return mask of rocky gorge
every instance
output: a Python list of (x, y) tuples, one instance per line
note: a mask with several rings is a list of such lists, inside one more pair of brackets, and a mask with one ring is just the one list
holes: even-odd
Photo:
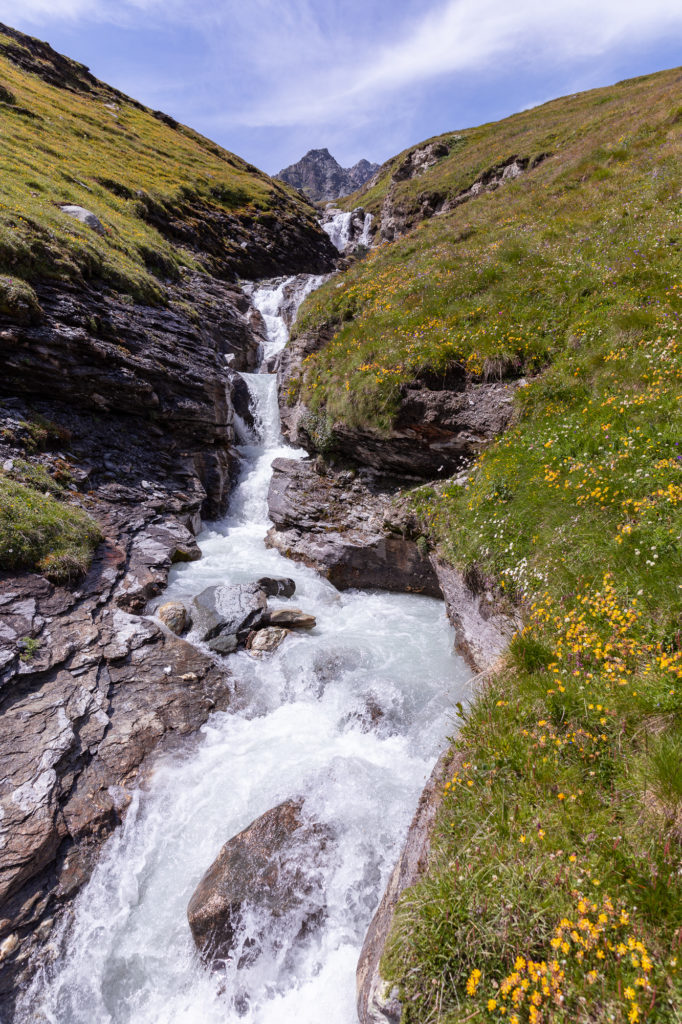
[[(406, 729), (408, 734), (413, 736), (413, 743), (442, 701), (442, 694), (439, 694), (440, 685), (428, 691), (430, 695), (423, 707), (423, 711), (414, 718), (415, 710), (410, 711), (408, 707), (401, 708), (402, 699), (395, 703), (397, 694), (387, 700), (390, 692), (382, 692), (381, 687), (386, 685), (380, 681), (386, 670), (385, 661), (388, 651), (370, 662), (374, 667), (369, 677), (373, 682), (372, 690), (377, 692), (374, 696), (368, 696), (365, 690), (367, 683), (363, 682), (356, 694), (346, 693), (338, 705), (335, 691), (340, 685), (345, 689), (356, 676), (359, 663), (352, 647), (348, 650), (347, 643), (339, 646), (340, 637), (348, 630), (348, 622), (343, 622), (347, 615), (365, 615), (367, 599), (360, 591), (351, 590), (346, 612), (336, 607), (339, 598), (333, 596), (339, 592), (328, 584), (322, 585), (316, 573), (306, 570), (306, 575), (298, 578), (296, 583), (281, 574), (280, 564), (285, 565), (280, 556), (274, 556), (279, 560), (272, 565), (280, 571), (271, 572), (266, 576), (257, 576), (250, 564), (254, 559), (263, 567), (271, 563), (263, 563), (264, 554), (258, 552), (266, 550), (258, 546), (254, 549), (252, 541), (254, 517), (257, 525), (261, 522), (260, 517), (268, 511), (262, 485), (266, 486), (270, 473), (270, 465), (277, 450), (266, 446), (265, 450), (249, 448), (248, 442), (253, 430), (265, 430), (266, 443), (269, 437), (269, 445), (276, 444), (278, 431), (276, 421), (268, 418), (276, 416), (276, 396), (275, 381), (273, 377), (246, 374), (243, 378), (247, 383), (255, 402), (251, 409), (251, 415), (256, 425), (252, 428), (242, 426), (242, 444), (240, 450), (242, 458), (247, 457), (246, 469), (242, 468), (240, 486), (233, 496), (232, 518), (227, 520), (231, 524), (224, 536), (219, 534), (213, 539), (203, 540), (204, 555), (200, 561), (185, 562), (186, 570), (182, 571), (182, 563), (178, 563), (180, 570), (177, 574), (175, 583), (159, 598), (152, 602), (151, 609), (158, 608), (158, 616), (151, 618), (147, 615), (137, 616), (119, 611), (119, 615), (126, 614), (126, 623), (134, 623), (128, 627), (128, 634), (121, 630), (118, 636), (119, 646), (106, 652), (124, 666), (124, 675), (117, 678), (121, 681), (128, 680), (127, 672), (135, 672), (147, 682), (150, 667), (149, 654), (154, 648), (155, 636), (161, 636), (164, 646), (158, 662), (159, 684), (166, 686), (170, 701), (177, 701), (175, 686), (185, 687), (184, 692), (192, 692), (201, 682), (206, 698), (205, 703), (190, 721), (190, 717), (172, 723), (166, 720), (156, 727), (155, 738), (165, 731), (166, 735), (166, 748), (170, 734), (197, 727), (207, 716), (209, 711), (220, 714), (220, 709), (229, 707), (224, 723), (228, 726), (242, 708), (246, 713), (246, 717), (242, 719), (246, 728), (250, 717), (248, 710), (254, 699), (261, 700), (265, 697), (264, 693), (258, 697), (259, 689), (253, 691), (249, 679), (249, 674), (243, 662), (234, 664), (234, 668), (227, 668), (232, 663), (223, 661), (225, 653), (236, 649), (237, 645), (246, 642), (250, 652), (240, 656), (252, 659), (250, 665), (262, 665), (262, 671), (271, 674), (276, 662), (259, 661), (263, 656), (268, 657), (282, 658), (280, 672), (284, 670), (286, 676), (293, 669), (294, 673), (285, 687), (295, 686), (301, 691), (295, 700), (304, 702), (295, 706), (305, 709), (298, 712), (300, 714), (322, 713), (336, 718), (343, 709), (338, 742), (345, 742), (344, 736), (366, 735), (372, 745), (378, 741), (372, 737), (385, 737), (384, 742), (394, 735), (401, 735)], [(338, 941), (338, 927), (347, 928), (338, 917), (340, 908), (336, 905), (331, 895), (335, 885), (329, 880), (335, 878), (341, 864), (348, 864), (348, 858), (356, 859), (372, 833), (367, 831), (367, 822), (361, 826), (359, 834), (345, 819), (332, 816), (332, 821), (336, 821), (336, 825), (324, 824), (325, 820), (329, 821), (328, 814), (321, 811), (320, 798), (328, 789), (326, 772), (319, 781), (323, 785), (321, 790), (314, 786), (310, 790), (310, 783), (299, 780), (295, 785), (294, 794), (300, 801), (300, 788), (302, 784), (305, 794), (305, 805), (298, 804), (296, 814), (301, 815), (301, 807), (305, 806), (305, 818), (295, 817), (282, 835), (282, 840), (287, 831), (297, 831), (304, 821), (311, 822), (312, 834), (326, 835), (325, 844), (330, 847), (324, 855), (325, 869), (325, 882), (321, 890), (320, 864), (315, 868), (316, 858), (306, 852), (302, 855), (297, 855), (292, 862), (293, 875), (283, 875), (287, 880), (283, 891), (275, 876), (267, 883), (273, 887), (272, 899), (259, 909), (255, 908), (251, 900), (247, 901), (248, 907), (241, 910), (236, 909), (221, 918), (228, 922), (220, 934), (229, 937), (211, 939), (212, 956), (218, 955), (219, 962), (225, 962), (225, 967), (221, 970), (238, 971), (229, 989), (231, 1002), (236, 1008), (242, 1007), (241, 1013), (254, 1000), (259, 1001), (257, 978), (263, 969), (271, 979), (280, 978), (279, 984), (287, 988), (284, 979), (292, 969), (293, 962), (299, 963), (302, 977), (306, 977), (309, 967), (300, 966), (300, 958), (303, 957), (303, 964), (307, 963), (311, 955), (315, 956), (315, 942), (311, 945), (311, 939), (318, 935), (321, 928), (327, 943), (331, 942), (330, 953)], [(131, 765), (129, 757), (127, 776), (122, 777), (118, 785), (121, 793), (119, 817), (123, 816), (124, 804), (132, 801), (133, 811), (128, 811), (122, 831), (114, 846), (109, 843), (105, 854), (96, 868), (92, 880), (86, 890), (86, 900), (77, 902), (74, 923), (70, 924), (68, 920), (54, 926), (57, 930), (57, 939), (54, 947), (57, 957), (53, 967), (47, 964), (44, 971), (45, 981), (37, 980), (27, 1000), (22, 1001), (18, 1019), (22, 1020), (29, 1007), (41, 1006), (56, 1007), (55, 998), (61, 1006), (65, 999), (69, 1007), (70, 1019), (79, 1020), (80, 997), (76, 995), (82, 988), (83, 978), (76, 984), (74, 973), (80, 975), (81, 954), (79, 950), (79, 935), (85, 927), (85, 936), (90, 946), (92, 941), (88, 916), (92, 906), (98, 906), (98, 916), (95, 920), (100, 920), (102, 915), (110, 917), (121, 913), (114, 910), (113, 904), (108, 911), (97, 903), (103, 899), (110, 900), (110, 882), (106, 883), (106, 889), (102, 892), (103, 879), (107, 879), (107, 872), (112, 870), (111, 857), (115, 855), (117, 845), (140, 841), (136, 836), (143, 837), (148, 834), (146, 827), (140, 824), (139, 814), (149, 814), (156, 798), (153, 793), (158, 793), (158, 785), (151, 779), (150, 798), (140, 797), (140, 792), (136, 785), (137, 764)], [(371, 907), (378, 897), (377, 889), (382, 873), (376, 874), (378, 862), (387, 865), (395, 857), (395, 844), (406, 824), (405, 813), (410, 804), (403, 804), (401, 796), (397, 831), (392, 831), (389, 846), (376, 862), (377, 850), (361, 872), (371, 870), (365, 881), (361, 883), (357, 879), (351, 887), (351, 892), (359, 884), (358, 897), (364, 892), (358, 907), (358, 914), (353, 916), (353, 928), (361, 938), (368, 907)], [(429, 593), (435, 593), (437, 586), (434, 582), (433, 572), (428, 562), (423, 564), (422, 555), (415, 549), (408, 558), (403, 578), (392, 584), (393, 589), (402, 590), (425, 590)], [(300, 661), (304, 653), (296, 654), (296, 636), (290, 632), (301, 628), (308, 629), (315, 627), (316, 623), (323, 627), (322, 645), (309, 667), (307, 661)], [(193, 600), (189, 601), (189, 594), (197, 592), (197, 584), (193, 567), (197, 566), (198, 579), (218, 579), (224, 581), (227, 563), (222, 555), (216, 562), (217, 553), (212, 555), (212, 549), (214, 545), (222, 546), (225, 542), (231, 546), (226, 550), (233, 552), (229, 557), (232, 561), (237, 557), (232, 572), (234, 581), (226, 586), (222, 582), (222, 587), (204, 588)], [(447, 661), (451, 658), (450, 645), (446, 632), (440, 632), (443, 628), (433, 616), (430, 607), (424, 607), (424, 628), (428, 619), (429, 629), (439, 634), (438, 646), (443, 653), (439, 656)], [(273, 906), (281, 906), (282, 892), (290, 891), (292, 885), (298, 896), (274, 931), (271, 918)], [(99, 985), (97, 971), (95, 971), (93, 982), (96, 986), (93, 990), (88, 982), (90, 995), (84, 1004), (90, 1013), (93, 999), (98, 1006), (104, 994)], [(390, 639), (403, 612), (396, 605), (386, 620), (386, 642), (390, 643)], [(298, 610), (290, 608), (290, 603), (295, 587), (302, 590), (303, 598), (302, 607), (315, 611), (315, 617), (311, 617)], [(143, 987), (144, 999), (152, 999), (154, 992), (158, 990), (159, 980), (153, 972), (146, 979)], [(197, 934), (206, 934), (205, 930), (208, 926), (210, 931), (214, 926), (199, 925), (198, 894), (190, 908), (190, 921), (196, 921)], [(389, 579), (392, 556), (389, 545), (388, 552), (381, 552), (379, 558), (383, 563), (384, 585)], [(163, 610), (174, 604), (183, 606), (188, 615), (174, 620), (166, 615)], [(135, 859), (129, 849), (124, 859), (118, 858), (116, 871), (128, 872)], [(180, 639), (164, 629), (161, 624), (164, 619), (185, 633), (185, 639)], [(140, 720), (136, 715), (135, 701), (130, 694), (130, 682), (126, 693), (131, 696), (130, 710), (135, 720), (132, 729), (133, 733)], [(241, 862), (250, 864), (253, 853), (250, 841), (241, 856)], [(171, 652), (175, 649), (183, 651), (188, 658), (180, 665), (173, 659)], [(285, 520), (276, 510), (276, 501), (271, 498), (270, 505), (276, 522), (283, 524)], [(223, 637), (234, 638), (223, 650), (215, 646), (215, 641)], [(401, 655), (399, 673), (408, 671), (412, 656), (407, 655), (405, 665)], [(335, 515), (333, 502), (328, 495), (322, 497), (318, 496), (317, 500), (328, 503), (329, 511)], [(442, 717), (432, 719), (431, 730), (435, 727), (437, 734), (442, 727)], [(262, 870), (255, 867), (241, 867), (241, 877), (249, 877), (248, 872)], [(258, 835), (260, 826), (253, 825), (253, 831), (250, 826), (244, 836)], [(280, 289), (280, 294), (286, 302), (286, 291), (276, 281), (271, 288)], [(371, 615), (372, 631), (376, 633), (379, 620)], [(151, 704), (158, 697), (154, 690), (150, 690), (147, 695)], [(82, 876), (78, 878), (78, 882), (83, 883), (92, 865), (91, 862)], [(140, 798), (145, 806), (145, 799), (150, 807), (145, 811), (139, 811)], [(273, 795), (287, 796), (287, 792), (275, 787)], [(196, 653), (199, 672), (191, 659), (191, 653)], [(106, 778), (107, 794), (113, 790), (110, 779)], [(311, 525), (304, 515), (299, 525), (304, 526)], [(364, 836), (356, 852), (351, 852), (361, 836)], [(311, 705), (309, 689), (312, 685), (315, 695)], [(103, 829), (99, 838), (103, 838), (113, 822)], [(222, 870), (217, 865), (210, 871), (217, 872), (222, 878)], [(234, 894), (235, 907), (244, 900), (244, 896), (239, 899)], [(178, 765), (177, 770), (183, 771), (183, 761), (175, 759)], [(177, 932), (180, 922), (174, 921), (172, 928)], [(250, 923), (254, 913), (260, 924)], [(344, 557), (350, 560), (354, 557), (349, 550)], [(287, 732), (287, 744), (292, 742), (291, 733)], [(235, 894), (234, 883), (230, 883), (229, 891)], [(422, 639), (414, 638), (417, 645), (416, 654)], [(275, 606), (268, 612), (268, 605), (271, 600)], [(418, 705), (424, 701), (424, 695), (418, 697)], [(198, 858), (192, 855), (192, 865), (197, 863)], [(405, 608), (405, 613), (409, 616), (415, 613)], [(332, 632), (327, 639), (324, 634), (331, 628)], [(278, 921), (282, 912), (276, 911), (275, 917)], [(206, 754), (210, 754), (210, 749), (199, 748)], [(126, 647), (127, 636), (131, 635), (130, 644)], [(262, 798), (254, 804), (248, 804), (255, 807), (262, 802)], [(414, 733), (419, 723), (421, 722), (420, 732)], [(208, 896), (208, 903), (212, 905), (213, 896)], [(190, 877), (195, 873), (196, 867), (192, 866)], [(410, 703), (417, 698), (416, 692), (410, 699)], [(357, 681), (364, 680), (365, 676), (359, 675)], [(338, 526), (343, 530), (343, 524), (339, 519)], [(263, 527), (256, 525), (257, 534)], [(251, 461), (251, 469), (248, 460), (255, 457), (256, 461)], [(301, 928), (303, 928), (300, 938), (296, 938)], [(246, 581), (250, 578), (254, 580), (253, 585)], [(191, 546), (190, 538), (183, 538)], [(213, 644), (213, 658), (209, 652)], [(429, 669), (429, 674), (433, 673), (433, 664)], [(51, 907), (53, 915), (55, 905), (53, 901)], [(409, 598), (418, 602), (425, 599)], [(300, 467), (305, 467), (309, 464), (302, 462)], [(273, 630), (278, 631), (276, 636), (271, 635)], [(327, 706), (329, 699), (333, 700), (331, 706)], [(299, 643), (306, 641), (301, 635)], [(410, 785), (414, 791), (414, 778)], [(106, 955), (106, 948), (102, 949), (102, 955)], [(205, 940), (201, 939), (200, 944), (205, 946)], [(424, 720), (422, 714), (427, 714), (428, 718)], [(331, 689), (326, 697), (328, 685)], [(415, 756), (411, 754), (407, 763)], [(220, 830), (224, 836), (224, 825)], [(187, 853), (196, 854), (195, 849)], [(402, 653), (407, 654), (409, 646)], [(214, 687), (213, 691), (209, 688), (211, 683)], [(210, 850), (210, 843), (204, 843)], [(302, 850), (308, 850), (305, 843)], [(210, 882), (206, 881), (203, 885), (208, 886)], [(372, 495), (369, 490), (367, 500)], [(192, 558), (192, 553), (188, 551), (188, 556)], [(248, 778), (248, 773), (244, 779), (244, 784)], [(352, 576), (348, 583), (353, 584)], [(288, 706), (286, 699), (283, 708)], [(403, 600), (398, 594), (396, 599)], [(419, 743), (423, 745), (423, 736)], [(123, 623), (118, 623), (120, 630)], [(371, 644), (366, 650), (371, 651)], [(392, 672), (398, 668), (397, 663)], [(228, 844), (226, 851), (232, 847)], [(335, 471), (330, 467), (332, 475)], [(178, 896), (182, 899), (182, 891)], [(380, 499), (377, 506), (381, 507)], [(445, 669), (444, 662), (441, 671)], [(322, 898), (322, 892), (327, 894)], [(244, 438), (247, 442), (245, 449)], [(163, 720), (163, 715), (158, 716)]]
[[(8, 995), (31, 968), (33, 950), (42, 948), (54, 928), (63, 943), (64, 909), (90, 877), (100, 845), (123, 818), (157, 751), (172, 750), (180, 736), (194, 732), (213, 713), (240, 706), (240, 685), (223, 657), (243, 643), (259, 658), (278, 648), (294, 628), (315, 626), (302, 612), (267, 608), (268, 594), (289, 601), (294, 584), (279, 575), (237, 584), (239, 621), (209, 592), (180, 604), (186, 615), (175, 621), (160, 609), (156, 618), (145, 616), (150, 598), (157, 607), (172, 564), (200, 565), (195, 537), (200, 515), (220, 508), (234, 475), (220, 475), (212, 498), (198, 475), (205, 463), (186, 452), (178, 485), (167, 472), (177, 451), (172, 440), (163, 463), (141, 430), (139, 449), (125, 441), (126, 463), (119, 467), (117, 454), (110, 416), (100, 435), (89, 436), (87, 450), (48, 451), (39, 455), (44, 462), (84, 464), (85, 504), (112, 531), (79, 589), (58, 588), (35, 576), (5, 591), (5, 678), (11, 697), (3, 720), (10, 731), (30, 720), (35, 738), (7, 762), (13, 843), (6, 847), (6, 935), (3, 960)], [(267, 543), (325, 575), (338, 588), (372, 587), (441, 597), (447, 573), (426, 552), (399, 497), (406, 478), (389, 476), (370, 466), (343, 469), (321, 459), (305, 461), (280, 457), (274, 461), (267, 508), (273, 524)], [(305, 295), (308, 279), (291, 279), (247, 291), (250, 302), (241, 301), (239, 327), (250, 343), (238, 358), (246, 371), (258, 352), (267, 355), (267, 322), (257, 307), (270, 308), (258, 291), (279, 294), (276, 320), (291, 321), (295, 313), (294, 289)], [(257, 377), (236, 373), (226, 368), (225, 402), (230, 424), (248, 438), (256, 420), (266, 414), (247, 395)], [(486, 621), (493, 653), (503, 645), (506, 624), (485, 613), (485, 595), (470, 596), (471, 619), (464, 623), (459, 593), (451, 608), (459, 628), (460, 645), (473, 661), (472, 644)], [(357, 721), (380, 731), (387, 711), (373, 697)], [(24, 410), (16, 398), (7, 419), (20, 434)], [(253, 960), (243, 951), (238, 959), (243, 967)], [(67, 420), (74, 435), (81, 421)], [(263, 955), (278, 958), (283, 946)], [(270, 338), (280, 328), (270, 320)], [(21, 658), (22, 642), (32, 654)], [(7, 448), (8, 462), (18, 452)], [(238, 455), (227, 443), (221, 450)], [(266, 448), (266, 465), (274, 460)]]
[[(336, 424), (327, 432), (294, 393), (303, 358), (325, 342), (325, 331), (303, 334), (283, 348), (300, 302), (347, 258), (372, 244), (372, 215), (329, 209), (318, 226), (277, 192), (272, 217), (215, 212), (188, 196), (171, 209), (139, 195), (140, 213), (171, 244), (196, 261), (165, 277), (163, 302), (145, 302), (96, 278), (64, 281), (33, 277), (28, 301), (0, 305), (1, 411), (0, 460), (9, 479), (46, 487), (93, 519), (102, 535), (86, 575), (65, 581), (13, 570), (3, 571), (0, 616), (2, 807), (0, 977), (3, 1011), (21, 1023), (39, 1012), (69, 1023), (111, 1013), (115, 1020), (137, 1019), (125, 991), (134, 991), (152, 1021), (158, 992), (169, 986), (178, 1013), (197, 995), (209, 1014), (222, 1015), (226, 989), (230, 1012), (276, 1012), (276, 998), (292, 999), (288, 979), (299, 972), (311, 1000), (320, 970), (333, 993), (344, 978), (344, 1019), (349, 1019), (348, 984), (367, 925), (398, 853), (423, 781), (444, 741), (449, 704), (465, 693), (471, 668), (488, 669), (504, 649), (511, 627), (485, 586), (472, 587), (430, 549), (404, 496), (414, 484), (461, 471), (510, 421), (517, 380), (474, 382), (462, 375), (416, 377), (406, 388), (390, 434)], [(211, 763), (213, 742), (231, 771), (214, 785), (245, 789), (229, 815), (214, 791), (197, 798), (197, 808), (222, 808), (227, 818), (181, 849), (185, 872), (164, 916), (148, 906), (149, 920), (178, 938), (177, 985), (155, 968), (133, 920), (148, 891), (169, 886), (167, 863), (152, 872), (168, 839), (160, 824), (181, 785), (191, 836), (202, 832), (191, 805), (205, 758)], [(438, 786), (432, 781), (420, 805), (406, 850), (381, 904), (361, 962), (361, 1018), (397, 1009), (383, 991), (377, 964), (397, 894), (423, 870)], [(249, 791), (249, 722), (285, 715), (291, 706), (309, 725), (289, 770), (277, 759), (290, 753), (278, 732), (262, 794)], [(15, 61), (67, 90), (99, 89), (86, 71), (21, 38)], [(218, 988), (196, 971), (179, 905), (199, 881), (188, 915), (200, 955), (224, 976)], [(128, 961), (102, 942), (88, 979), (82, 968), (103, 921), (120, 920), (112, 941), (133, 942)], [(362, 773), (374, 779), (391, 811), (391, 827), (381, 825), (385, 808), (362, 803)], [(398, 790), (391, 784), (395, 746), (405, 761)], [(100, 235), (87, 208), (71, 204), (84, 228)], [(349, 819), (343, 791), (348, 785), (359, 804)], [(239, 885), (225, 876), (227, 863), (242, 865)], [(254, 887), (272, 894), (259, 906), (249, 896)], [(283, 731), (290, 744), (296, 722), (287, 718)], [(140, 848), (145, 870), (131, 878)], [(275, 875), (265, 850), (278, 849)], [(302, 592), (301, 609), (289, 605), (294, 592)]]

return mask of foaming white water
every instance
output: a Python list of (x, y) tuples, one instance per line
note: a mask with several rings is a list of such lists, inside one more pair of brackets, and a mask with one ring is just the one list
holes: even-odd
[(357, 229), (354, 220), (357, 211), (347, 212), (332, 209), (325, 215), (329, 218), (322, 223), (323, 229), (329, 236), (335, 247), (343, 254), (352, 243), (354, 246), (361, 245), (367, 248), (371, 247), (371, 226), (374, 219), (370, 213), (365, 214), (361, 233), (355, 239), (353, 235)]
[(281, 278), (251, 286), (251, 301), (261, 314), (266, 326), (267, 340), (263, 347), (262, 360), (264, 364), (285, 346), (288, 339), (289, 329), (295, 319), (298, 309), (306, 297), (326, 280), (326, 275), (297, 275), (287, 278)]
[(333, 212), (329, 220), (322, 224), (323, 230), (329, 235), (330, 239), (336, 248), (341, 252), (345, 250), (350, 240), (350, 236), (352, 225), (353, 212), (344, 212), (339, 210)]
[(360, 245), (369, 248), (371, 245), (371, 227), (373, 220), (373, 216), (366, 212), (364, 219), (363, 229), (358, 241)]
[[(419, 795), (451, 723), (450, 708), (465, 695), (469, 673), (455, 654), (442, 603), (410, 595), (337, 591), (310, 569), (290, 562), (262, 544), (268, 523), (266, 495), (274, 456), (303, 457), (281, 442), (274, 377), (245, 375), (255, 403), (259, 441), (243, 446), (244, 468), (227, 517), (201, 534), (202, 560), (176, 568), (163, 599), (188, 598), (212, 584), (251, 581), (262, 575), (292, 575), (298, 588), (292, 603), (316, 614), (318, 626), (309, 634), (293, 634), (271, 657), (258, 661), (243, 651), (225, 661), (236, 687), (232, 711), (213, 714), (196, 741), (160, 762), (146, 791), (136, 793), (124, 825), (107, 843), (91, 881), (78, 898), (73, 921), (54, 941), (63, 948), (58, 960), (40, 976), (16, 1016), (21, 1024), (41, 1020), (57, 1024), (232, 1024), (354, 1024), (355, 968), (363, 937), (398, 853)], [(326, 915), (319, 928), (297, 945), (289, 923), (259, 922), (255, 910), (247, 914), (246, 927), (267, 932), (259, 959), (239, 967), (240, 952), (218, 972), (202, 967), (195, 952), (185, 912), (194, 888), (224, 843), (258, 816), (284, 800), (303, 796), (306, 815), (333, 828), (335, 837), (323, 877)]]

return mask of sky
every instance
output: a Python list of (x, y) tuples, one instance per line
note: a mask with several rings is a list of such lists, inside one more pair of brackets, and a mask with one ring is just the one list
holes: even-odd
[(298, 159), (310, 148), (327, 147), (344, 167), (364, 157), (377, 163), (430, 136), (498, 119), (554, 98), (682, 64), (682, 0), (471, 0), (44, 0), (0, 0), (0, 21), (46, 40), (56, 49), (88, 65), (95, 75), (155, 109), (163, 110), (272, 174)]

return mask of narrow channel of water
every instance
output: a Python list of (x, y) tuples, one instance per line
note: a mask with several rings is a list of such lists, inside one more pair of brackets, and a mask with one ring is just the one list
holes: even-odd
[[(16, 1017), (20, 1022), (43, 1020), (61, 1024), (228, 1024), (239, 1020), (261, 1024), (353, 1024), (355, 1020), (355, 969), (364, 934), (397, 857), (422, 787), (452, 725), (451, 709), (466, 693), (469, 670), (453, 652), (453, 637), (441, 602), (415, 596), (355, 591), (340, 593), (311, 570), (288, 561), (262, 543), (268, 527), (267, 489), (275, 456), (304, 457), (284, 444), (280, 436), (275, 377), (245, 375), (256, 407), (257, 436), (242, 438), (243, 471), (226, 519), (208, 526), (199, 538), (203, 559), (176, 569), (163, 599), (188, 598), (212, 584), (252, 581), (265, 574), (292, 576), (298, 586), (292, 604), (316, 615), (318, 626), (309, 634), (292, 634), (274, 654), (259, 661), (243, 651), (225, 661), (235, 680), (234, 710), (213, 714), (198, 740), (160, 762), (147, 789), (136, 794), (123, 827), (108, 841), (90, 883), (78, 898), (72, 924), (61, 936), (63, 951), (53, 967), (39, 979)], [(291, 797), (304, 797), (306, 816), (334, 827), (336, 839), (324, 877), (327, 912), (323, 925), (292, 953), (292, 936), (269, 924), (264, 952), (256, 962), (239, 970), (234, 960), (217, 973), (203, 968), (195, 951), (186, 918), (187, 901), (224, 843), (266, 810)], [(272, 316), (279, 284), (257, 288), (253, 299)], [(284, 342), (281, 323), (269, 320), (270, 348)]]

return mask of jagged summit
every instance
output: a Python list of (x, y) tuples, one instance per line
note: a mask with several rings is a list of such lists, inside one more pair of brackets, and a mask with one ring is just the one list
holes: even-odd
[(311, 149), (300, 161), (285, 168), (275, 176), (279, 179), (301, 190), (313, 201), (330, 200), (350, 194), (367, 182), (379, 168), (378, 164), (371, 163), (365, 159), (360, 160), (352, 168), (343, 168), (329, 152), (327, 148)]

